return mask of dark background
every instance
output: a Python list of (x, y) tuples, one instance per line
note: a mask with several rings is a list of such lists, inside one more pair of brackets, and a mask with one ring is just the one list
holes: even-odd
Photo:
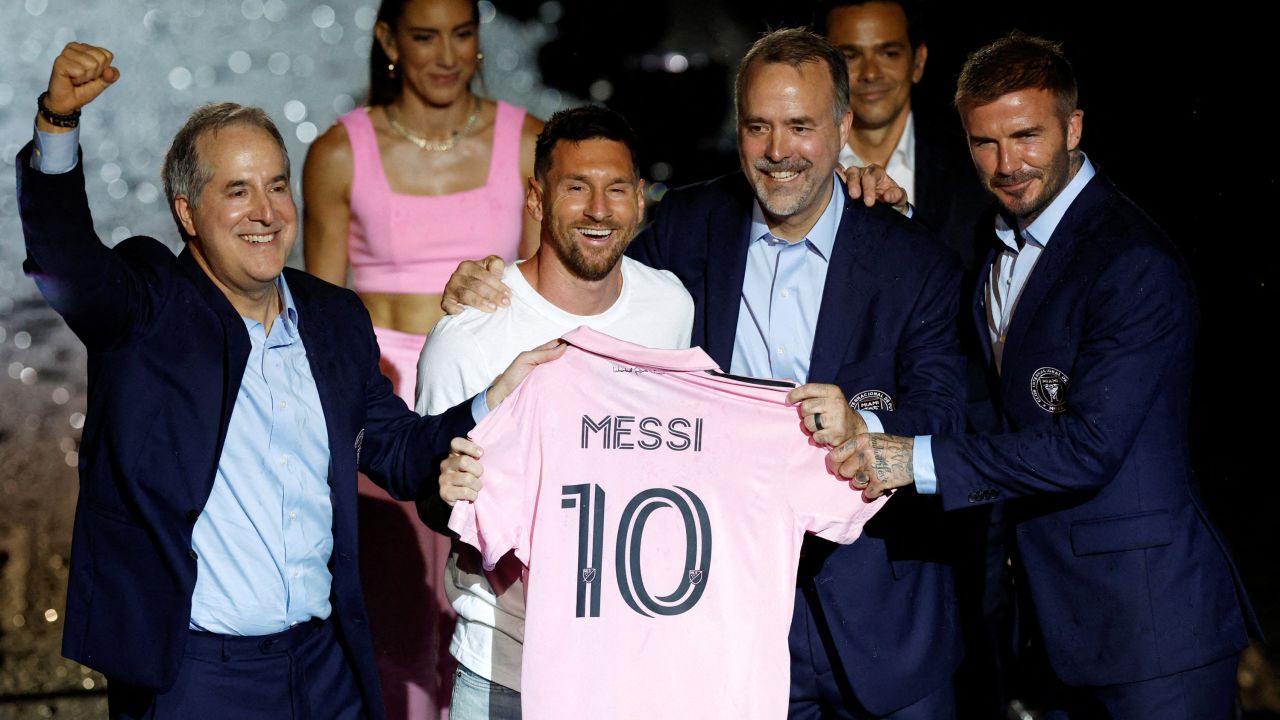
[[(116, 48), (132, 84), (112, 90), (85, 119), (86, 161), (94, 210), (104, 240), (143, 230), (179, 245), (162, 204), (153, 198), (160, 155), (180, 120), (196, 103), (219, 98), (261, 104), (281, 122), (283, 98), (297, 96), (308, 108), (306, 120), (283, 123), (297, 177), (308, 141), (355, 101), (358, 105), (366, 76), (360, 43), (370, 34), (359, 19), (377, 0), (329, 0), (345, 35), (322, 38), (315, 2), (277, 0), (270, 23), (262, 17), (263, 0), (9, 0), (0, 34), (0, 142), (6, 162), (0, 184), (0, 717), (95, 717), (102, 713), (100, 676), (57, 658), (75, 482), (74, 469), (84, 402), (84, 352), (20, 274), (21, 242), (13, 198), (12, 157), (28, 138), (34, 100), (63, 41), (72, 38)], [(1270, 21), (1238, 4), (1179, 11), (1162, 4), (969, 2), (932, 5), (927, 71), (913, 102), (919, 122), (960, 129), (949, 99), (965, 54), (1013, 28), (1063, 42), (1079, 78), (1085, 120), (1083, 146), (1089, 157), (1169, 233), (1194, 270), (1203, 313), (1191, 443), (1206, 502), (1228, 541), (1269, 636), (1280, 637), (1280, 575), (1273, 570), (1278, 541), (1272, 455), (1277, 370), (1270, 335), (1275, 332), (1276, 234), (1266, 214), (1278, 203), (1275, 124), (1270, 103), (1277, 69)], [(811, 23), (811, 3), (714, 0), (500, 2), (495, 20), (482, 26), (487, 94), (529, 107), (541, 116), (589, 98), (603, 100), (628, 116), (641, 136), (643, 171), (655, 191), (736, 170), (731, 92), (735, 63), (754, 37), (766, 29)], [(242, 46), (254, 58), (251, 72), (228, 72), (227, 53)], [(169, 67), (184, 63), (196, 72), (191, 87), (174, 86)], [(291, 70), (268, 70), (268, 55), (281, 49), (293, 55)], [(505, 47), (520, 49), (516, 66), (499, 68), (495, 60)], [(106, 197), (116, 176), (127, 183), (119, 204)], [(118, 156), (96, 144), (106, 136), (119, 143)]]

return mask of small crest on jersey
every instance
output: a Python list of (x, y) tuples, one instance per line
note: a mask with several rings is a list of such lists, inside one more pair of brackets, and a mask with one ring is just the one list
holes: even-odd
[(583, 582), (589, 583), (594, 581), (597, 575), (597, 571), (596, 568), (587, 567), (582, 569), (582, 576)]
[(858, 393), (849, 399), (849, 406), (856, 410), (880, 411), (894, 411), (894, 401), (888, 393), (877, 389), (870, 389)]
[(1030, 385), (1031, 394), (1037, 405), (1047, 412), (1058, 414), (1066, 411), (1065, 397), (1069, 384), (1069, 377), (1060, 370), (1050, 367), (1041, 367), (1032, 374)]
[(702, 581), (703, 577), (703, 570), (690, 570), (688, 573), (689, 580), (691, 584), (696, 585)]

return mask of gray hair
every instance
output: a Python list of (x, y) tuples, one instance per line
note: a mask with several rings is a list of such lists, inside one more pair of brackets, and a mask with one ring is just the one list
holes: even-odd
[(754, 43), (739, 63), (735, 84), (735, 105), (741, 117), (747, 74), (755, 63), (776, 63), (798, 68), (803, 64), (825, 62), (828, 67), (833, 85), (833, 117), (837, 126), (850, 108), (850, 94), (847, 62), (839, 50), (822, 36), (801, 28), (784, 28), (767, 33)]
[(198, 144), (201, 137), (229, 126), (243, 124), (259, 128), (267, 132), (277, 144), (285, 161), (286, 177), (291, 173), (287, 149), (280, 133), (268, 114), (262, 108), (227, 102), (206, 104), (196, 109), (176, 134), (166, 154), (162, 170), (162, 179), (167, 200), (185, 242), (189, 239), (176, 212), (174, 202), (178, 196), (184, 196), (192, 208), (198, 207), (200, 194), (213, 175), (213, 169), (200, 161)]

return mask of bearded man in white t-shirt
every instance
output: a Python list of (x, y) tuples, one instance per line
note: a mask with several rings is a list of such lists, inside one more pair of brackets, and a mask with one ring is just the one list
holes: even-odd
[[(541, 224), (541, 246), (531, 258), (506, 269), (502, 281), (512, 290), (511, 304), (492, 313), (471, 309), (442, 319), (427, 339), (419, 363), (417, 411), (423, 414), (437, 413), (483, 391), (520, 352), (552, 340), (581, 325), (626, 341), (655, 348), (675, 349), (689, 346), (694, 304), (681, 282), (670, 272), (656, 270), (623, 256), (644, 215), (643, 182), (637, 173), (637, 139), (627, 122), (618, 113), (601, 107), (582, 107), (558, 113), (548, 121), (535, 144), (535, 176), (528, 181), (527, 212)], [(458, 662), (451, 712), (454, 719), (518, 718), (524, 610), (520, 562), (508, 554), (493, 572), (484, 572), (476, 550), (456, 543), (446, 567), (445, 590), (459, 619), (449, 649)], [(441, 498), (421, 503), (418, 511), (429, 527), (447, 533), (448, 501), (475, 498), (474, 489), (448, 485), (442, 478)], [(476, 449), (456, 446), (455, 462), (469, 462)], [(487, 409), (483, 401), (473, 404), (483, 417)]]

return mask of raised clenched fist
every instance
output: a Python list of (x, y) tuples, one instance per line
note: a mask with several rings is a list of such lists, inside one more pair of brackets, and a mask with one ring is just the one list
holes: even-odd
[[(54, 61), (48, 85), (48, 92), (44, 103), (49, 112), (60, 114), (72, 114), (89, 103), (120, 78), (120, 71), (112, 65), (113, 54), (107, 49), (72, 41), (62, 51)], [(43, 118), (37, 117), (37, 123), (43, 123)]]

